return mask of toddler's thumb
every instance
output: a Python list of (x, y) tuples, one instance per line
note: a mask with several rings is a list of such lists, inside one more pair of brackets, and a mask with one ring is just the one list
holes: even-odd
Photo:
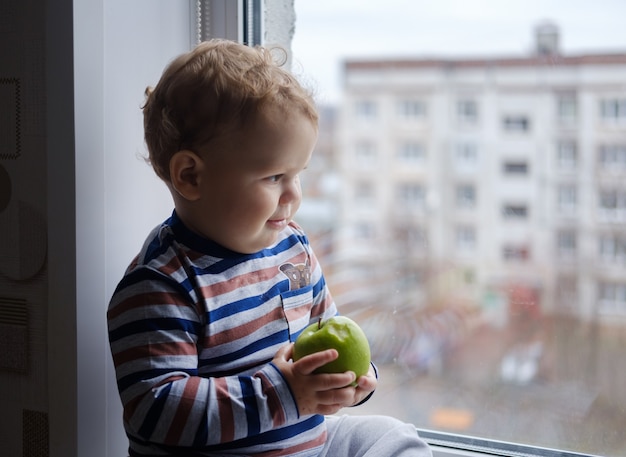
[(288, 343), (280, 347), (276, 354), (276, 356), (288, 362), (291, 358), (292, 360), (293, 352), (293, 343)]

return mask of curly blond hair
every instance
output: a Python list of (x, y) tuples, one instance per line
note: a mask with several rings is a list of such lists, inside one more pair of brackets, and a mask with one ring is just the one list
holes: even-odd
[(148, 159), (158, 176), (166, 181), (170, 181), (169, 164), (171, 157), (180, 150), (187, 149), (197, 153), (210, 148), (211, 141), (245, 127), (248, 122), (268, 107), (277, 108), (289, 117), (295, 112), (305, 115), (317, 127), (318, 113), (311, 93), (302, 86), (292, 74), (282, 67), (283, 61), (277, 59), (278, 54), (286, 55), (284, 50), (277, 48), (249, 47), (229, 40), (215, 39), (201, 43), (191, 51), (176, 58), (166, 67), (156, 87), (146, 89), (146, 100), (143, 107), (145, 139), (148, 150)]

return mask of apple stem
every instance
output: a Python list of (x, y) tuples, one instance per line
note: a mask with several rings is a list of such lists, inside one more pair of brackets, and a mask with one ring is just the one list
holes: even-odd
[(318, 329), (321, 329), (322, 325), (321, 326), (322, 320), (322, 318), (319, 318), (318, 323)]

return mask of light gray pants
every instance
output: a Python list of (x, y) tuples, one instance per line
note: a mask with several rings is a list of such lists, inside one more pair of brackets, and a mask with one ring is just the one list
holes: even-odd
[(343, 416), (327, 416), (326, 421), (328, 433), (327, 441), (319, 457), (432, 457), (432, 453), (429, 447), (418, 435), (414, 426), (400, 421), (394, 418), (380, 415), (358, 416), (341, 415)]

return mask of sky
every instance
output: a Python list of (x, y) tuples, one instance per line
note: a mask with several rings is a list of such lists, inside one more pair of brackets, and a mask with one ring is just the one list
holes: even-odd
[(534, 27), (548, 20), (559, 27), (561, 51), (565, 54), (579, 54), (587, 52), (626, 52), (626, 0), (353, 0), (295, 0), (296, 20), (293, 44), (293, 71), (317, 92), (319, 102), (335, 102), (340, 95), (341, 63), (344, 58), (399, 57), (467, 57), (526, 56), (534, 47)]

